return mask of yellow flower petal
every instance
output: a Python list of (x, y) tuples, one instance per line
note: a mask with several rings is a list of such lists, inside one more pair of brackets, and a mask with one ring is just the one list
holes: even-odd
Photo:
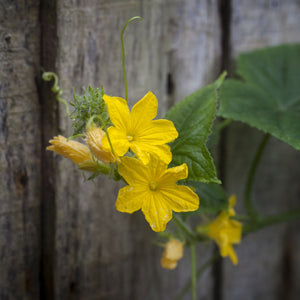
[(130, 148), (136, 155), (144, 164), (148, 164), (149, 162), (150, 157), (150, 153), (160, 158), (165, 164), (169, 164), (171, 162), (172, 158), (172, 154), (168, 145), (165, 145), (151, 146), (144, 143), (137, 142), (134, 142), (130, 143)]
[(47, 147), (46, 149), (49, 150), (53, 151), (62, 156), (71, 159), (75, 164), (82, 163), (85, 161), (93, 161), (89, 148), (85, 145), (81, 143), (71, 140), (69, 141), (64, 137), (60, 135), (55, 137), (53, 137), (55, 138), (49, 141), (52, 145)]
[(172, 218), (172, 212), (171, 210), (164, 201), (164, 200), (159, 193), (151, 192), (150, 191), (145, 199), (142, 206), (142, 211), (144, 214), (146, 219), (150, 225), (153, 231), (157, 232), (164, 231), (166, 227), (166, 225)]
[(161, 179), (161, 182), (165, 181), (165, 185), (170, 184), (172, 184), (180, 180), (185, 179), (188, 177), (188, 168), (186, 164), (185, 163), (181, 165), (176, 167), (171, 168), (166, 171), (164, 175)]
[(229, 214), (230, 216), (234, 216), (235, 214), (235, 210), (232, 208), (235, 206), (236, 202), (236, 197), (237, 196), (233, 195), (229, 198), (229, 210), (228, 208)]
[(236, 265), (238, 264), (238, 258), (232, 246), (231, 246), (229, 250), (228, 248), (228, 254), (233, 264)]
[(130, 126), (129, 121), (130, 121), (129, 114), (130, 114), (126, 100), (123, 99), (119, 97), (111, 97), (107, 95), (104, 95), (103, 98), (107, 107), (110, 118), (110, 119), (114, 125), (115, 126), (124, 130)]
[(142, 162), (134, 158), (126, 157), (121, 158), (121, 163), (118, 167), (118, 171), (121, 176), (125, 179), (128, 184), (133, 185), (147, 185), (150, 179), (149, 178), (148, 170)]
[(148, 181), (154, 180), (156, 181), (161, 180), (161, 177), (164, 176), (165, 173), (167, 169), (167, 164), (161, 160), (158, 156), (149, 154), (149, 159), (150, 165), (146, 165), (142, 164), (144, 163), (140, 162), (141, 166), (145, 166), (143, 168), (147, 174), (146, 177)]
[[(148, 127), (142, 127), (135, 133), (134, 140), (130, 144), (130, 148), (136, 155), (140, 159), (141, 159), (145, 165), (149, 162), (149, 155), (152, 154), (156, 155), (167, 164), (171, 163), (172, 158), (172, 154), (169, 146), (164, 144), (175, 139), (178, 134), (172, 122), (165, 120), (158, 120), (156, 121), (152, 121)], [(168, 124), (168, 126), (164, 127), (165, 126), (159, 127), (160, 124)], [(158, 122), (156, 127), (151, 124), (154, 123)]]
[(130, 144), (130, 148), (135, 155), (136, 155), (138, 159), (142, 161), (143, 164), (148, 164), (150, 160), (150, 155), (148, 151), (145, 151), (145, 147), (143, 150), (141, 149), (139, 144), (135, 142), (131, 143)]
[[(168, 165), (172, 160), (172, 153), (170, 147), (167, 145), (160, 145), (156, 146), (152, 146), (153, 151), (155, 152), (152, 154), (160, 158), (160, 160), (164, 162), (164, 163)], [(151, 153), (153, 152), (148, 152)]]
[(232, 195), (229, 199), (229, 207), (232, 208), (235, 206), (236, 202), (236, 195)]
[(168, 143), (172, 141), (178, 137), (178, 133), (172, 121), (166, 120), (161, 120), (163, 119), (159, 120), (155, 120), (148, 124), (144, 124), (138, 128), (136, 128), (136, 140), (145, 143), (149, 145), (162, 145)]
[(156, 117), (158, 104), (157, 100), (154, 94), (150, 91), (143, 97), (143, 98), (134, 105), (131, 111), (132, 127), (133, 130), (139, 130), (140, 127), (143, 127), (145, 122), (149, 122), (149, 124), (151, 120)]
[(234, 265), (237, 265), (238, 261), (237, 255), (236, 254), (232, 246), (233, 245), (227, 244), (226, 246), (221, 248), (221, 252), (220, 253), (222, 257), (224, 257), (229, 256), (229, 257)]
[(229, 225), (227, 231), (228, 236), (230, 236), (230, 241), (232, 244), (236, 244), (240, 243), (241, 239), (242, 228), (242, 224), (239, 222), (235, 220), (229, 220)]
[(134, 188), (130, 186), (127, 186), (121, 189), (120, 188), (116, 204), (116, 209), (121, 212), (132, 213), (140, 209), (141, 209), (143, 201), (144, 201), (146, 196), (147, 196), (145, 188), (137, 187)]
[(165, 200), (168, 204), (168, 205), (173, 211), (178, 212), (182, 212), (193, 211), (199, 208), (199, 200), (198, 195), (193, 192), (190, 188), (186, 186), (174, 185), (171, 189), (171, 187), (164, 188), (166, 187), (161, 188), (160, 190)]
[[(107, 130), (109, 137), (113, 147), (114, 154), (117, 156), (122, 156), (128, 151), (129, 147), (129, 142), (126, 136), (126, 132), (122, 130), (120, 130), (115, 127), (109, 127)], [(101, 141), (103, 146), (106, 151), (110, 151), (111, 147), (106, 134), (104, 136)]]

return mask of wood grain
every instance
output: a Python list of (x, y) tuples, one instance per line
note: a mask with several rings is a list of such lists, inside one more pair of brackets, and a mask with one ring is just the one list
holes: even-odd
[(0, 195), (1, 200), (0, 215), (0, 299), (39, 299), (40, 221), (40, 151), (39, 104), (35, 80), (39, 58), (39, 25), (38, 18), (39, 6), (36, 1), (5, 1), (0, 4), (0, 175)]

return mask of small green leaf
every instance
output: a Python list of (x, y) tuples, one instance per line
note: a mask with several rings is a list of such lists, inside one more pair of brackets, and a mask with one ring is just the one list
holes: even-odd
[(241, 76), (245, 81), (233, 80), (227, 80), (222, 87), (220, 93), (221, 101), (218, 113), (220, 116), (244, 122), (274, 136), (279, 139), (300, 150), (300, 44), (294, 45), (284, 45), (262, 49), (240, 55), (237, 61), (237, 74)]
[(217, 91), (220, 87), (226, 75), (225, 71), (214, 83), (203, 88), (190, 95), (168, 111), (166, 118), (172, 121), (179, 133), (179, 137), (175, 141), (170, 144), (173, 157), (171, 165), (179, 165), (183, 163), (187, 164), (189, 172), (188, 178), (191, 180), (206, 182), (220, 183), (216, 175), (215, 167), (212, 158), (207, 149), (206, 144), (209, 135), (211, 131), (211, 127), (214, 120), (217, 101)]
[(199, 207), (196, 211), (184, 213), (184, 217), (196, 214), (215, 214), (222, 210), (227, 210), (229, 204), (227, 195), (221, 185), (210, 183), (204, 183), (192, 181), (185, 181), (185, 185), (195, 188), (195, 191), (199, 197), (200, 203)]

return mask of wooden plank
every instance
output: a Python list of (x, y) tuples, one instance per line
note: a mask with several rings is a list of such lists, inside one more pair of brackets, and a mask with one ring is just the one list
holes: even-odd
[[(40, 76), (39, 85), (39, 92), (41, 107), (41, 149), (41, 182), (42, 186), (41, 195), (41, 251), (40, 290), (40, 298), (47, 300), (54, 299), (54, 262), (55, 250), (55, 196), (56, 192), (55, 185), (55, 167), (54, 158), (51, 152), (45, 150), (49, 143), (49, 135), (52, 136), (56, 135), (58, 131), (58, 104), (51, 89), (53, 82), (44, 82)], [(42, 71), (49, 70), (56, 72), (56, 63), (58, 47), (57, 44), (57, 8), (56, 1), (48, 0), (42, 0), (40, 3), (40, 29), (41, 33), (40, 62)]]
[[(179, 0), (165, 1), (101, 1), (91, 0), (86, 3), (65, 0), (58, 2), (58, 23), (59, 53), (57, 65), (59, 71), (60, 83), (66, 98), (71, 99), (72, 85), (79, 93), (81, 85), (104, 86), (106, 93), (120, 96), (124, 95), (119, 36), (122, 27), (129, 18), (135, 15), (142, 15), (144, 22), (130, 25), (125, 35), (126, 59), (130, 104), (136, 103), (149, 89), (156, 95), (159, 101), (159, 116), (163, 115), (169, 106), (214, 78), (217, 72), (220, 53), (220, 37), (217, 1), (189, 0), (184, 2)], [(97, 178), (95, 182), (85, 182), (69, 161), (57, 157), (56, 192), (56, 230), (55, 293), (57, 299), (77, 298), (82, 299), (173, 299), (184, 285), (189, 277), (189, 265), (182, 263), (176, 271), (170, 272), (161, 269), (160, 264), (161, 249), (150, 243), (155, 237), (140, 212), (133, 215), (122, 214), (116, 211), (114, 205), (120, 184), (114, 183), (103, 177)], [(199, 295), (204, 299), (211, 296), (212, 283), (208, 271), (199, 287)], [(59, 123), (64, 136), (72, 133), (70, 123), (62, 116)], [(203, 257), (203, 252), (199, 250), (199, 262)], [(62, 106), (61, 115), (65, 112)]]
[(260, 0), (251, 1), (243, 0), (232, 0), (231, 42), (232, 44), (232, 57), (236, 57), (238, 53), (270, 45), (274, 45), (282, 43), (290, 43), (299, 42), (300, 38), (299, 27), (299, 1), (295, 0), (280, 1), (280, 0), (271, 1), (267, 0), (260, 1)]
[(39, 299), (40, 225), (40, 152), (39, 105), (35, 79), (39, 58), (39, 37), (38, 18), (39, 6), (37, 1), (19, 1), (9, 2), (5, 1), (0, 4), (0, 150), (0, 195), (1, 200), (0, 215), (0, 299)]
[[(277, 225), (248, 236), (237, 249), (240, 264), (234, 268), (229, 261), (224, 264), (223, 285), (223, 299), (299, 299), (299, 234), (296, 230), (299, 226), (299, 221), (294, 223)], [(298, 1), (238, 1), (232, 0), (231, 41), (232, 59), (236, 57), (240, 52), (270, 45), (288, 42), (300, 42), (300, 37), (299, 29), (300, 23), (299, 15), (300, 9)], [(272, 214), (300, 207), (299, 172), (300, 157), (299, 152), (279, 141), (272, 138), (267, 147), (257, 174), (253, 194), (255, 206), (265, 215)], [(226, 151), (225, 155), (226, 165), (226, 184), (231, 193), (237, 194), (238, 203), (237, 208), (238, 212), (242, 212), (243, 191), (247, 173), (256, 148), (261, 138), (262, 134), (239, 123), (234, 123), (227, 131)]]

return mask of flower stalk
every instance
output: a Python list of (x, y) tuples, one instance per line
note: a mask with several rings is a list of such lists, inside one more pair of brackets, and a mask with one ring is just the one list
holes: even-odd
[(260, 143), (251, 165), (246, 182), (245, 190), (244, 195), (245, 207), (249, 216), (254, 219), (258, 217), (258, 214), (255, 209), (253, 205), (252, 198), (252, 194), (254, 181), (258, 166), (261, 160), (262, 155), (264, 151), (270, 136), (269, 134), (265, 134)]
[(120, 41), (121, 41), (122, 57), (122, 66), (124, 79), (125, 89), (125, 98), (127, 102), (128, 100), (128, 93), (127, 80), (125, 66), (125, 53), (123, 37), (125, 30), (128, 24), (134, 20), (138, 19), (141, 20), (143, 19), (139, 16), (134, 16), (136, 17), (133, 17), (126, 22), (121, 32)]
[[(202, 265), (197, 271), (196, 275), (196, 279), (199, 280), (205, 271), (207, 269), (214, 264), (217, 260), (221, 258), (221, 257), (218, 252), (213, 255), (204, 263)], [(182, 290), (176, 299), (177, 300), (182, 300), (188, 291), (191, 289), (192, 285), (192, 281), (189, 281)]]

